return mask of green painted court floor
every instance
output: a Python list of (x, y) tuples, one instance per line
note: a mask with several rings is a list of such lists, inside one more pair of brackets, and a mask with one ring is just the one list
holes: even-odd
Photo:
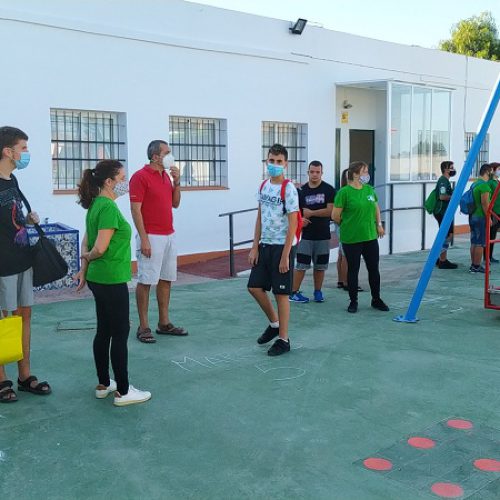
[[(94, 322), (93, 302), (89, 299), (38, 305), (34, 307), (32, 360), (33, 372), (51, 383), (54, 393), (46, 398), (18, 392), (19, 403), (0, 406), (0, 499), (276, 499), (403, 500), (440, 498), (431, 492), (433, 483), (451, 481), (463, 487), (462, 499), (500, 499), (500, 472), (476, 472), (470, 460), (500, 458), (500, 312), (483, 309), (483, 276), (468, 274), (468, 243), (460, 241), (449, 257), (460, 264), (458, 271), (435, 270), (419, 314), (419, 324), (398, 324), (391, 319), (405, 311), (427, 255), (424, 251), (382, 258), (382, 298), (392, 307), (389, 314), (370, 309), (368, 291), (360, 294), (359, 314), (347, 314), (347, 293), (337, 289), (334, 265), (328, 273), (324, 304), (292, 304), (291, 353), (272, 359), (255, 341), (267, 324), (246, 290), (245, 278), (175, 286), (172, 298), (172, 320), (190, 330), (188, 338), (159, 338), (155, 345), (139, 344), (132, 334), (129, 345), (131, 383), (154, 394), (150, 403), (126, 408), (113, 408), (112, 399), (96, 400), (92, 395), (96, 383), (91, 350)], [(367, 471), (363, 461), (370, 457), (390, 459), (391, 471)], [(434, 439), (433, 449), (408, 449), (407, 439), (414, 436)], [(449, 418), (471, 421), (472, 429), (454, 431), (445, 425)], [(310, 275), (302, 291), (312, 296)], [(138, 326), (133, 306), (132, 331)], [(15, 376), (13, 365), (7, 370), (11, 378)], [(361, 285), (368, 287), (364, 273)], [(151, 310), (152, 324), (157, 314)]]

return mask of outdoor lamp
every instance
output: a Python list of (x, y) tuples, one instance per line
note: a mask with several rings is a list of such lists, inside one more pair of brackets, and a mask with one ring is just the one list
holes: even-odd
[(305, 19), (299, 18), (289, 29), (292, 35), (293, 34), (301, 35), (308, 21)]

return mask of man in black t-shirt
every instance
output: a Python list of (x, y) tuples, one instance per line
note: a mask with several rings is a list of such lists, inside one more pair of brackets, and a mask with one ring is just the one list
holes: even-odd
[[(0, 309), (22, 317), (22, 342), (24, 358), (18, 362), (18, 390), (41, 395), (51, 394), (51, 387), (45, 382), (40, 382), (30, 371), (30, 355), (31, 309), (33, 302), (33, 274), (31, 253), (26, 224), (39, 223), (39, 216), (34, 212), (24, 215), (23, 206), (16, 179), (12, 171), (24, 169), (28, 166), (30, 158), (27, 145), (28, 136), (16, 127), (0, 127)], [(17, 396), (14, 390), (12, 381), (7, 380), (4, 366), (0, 366), (0, 403), (7, 403), (17, 401)]]
[(324, 298), (321, 290), (324, 278), (325, 271), (328, 267), (330, 250), (330, 220), (335, 194), (335, 188), (322, 180), (323, 167), (320, 161), (312, 161), (309, 165), (308, 171), (309, 181), (303, 185), (299, 191), (299, 202), (303, 215), (303, 224), (302, 237), (297, 249), (293, 286), (293, 292), (288, 299), (292, 302), (303, 303), (309, 302), (309, 298), (300, 293), (300, 288), (306, 271), (313, 262), (314, 302), (324, 302)]

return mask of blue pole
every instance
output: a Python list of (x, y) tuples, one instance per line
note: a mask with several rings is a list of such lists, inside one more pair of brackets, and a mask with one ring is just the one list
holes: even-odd
[(422, 272), (418, 283), (413, 295), (407, 311), (405, 315), (394, 318), (395, 321), (413, 323), (418, 321), (416, 314), (419, 308), (436, 262), (447, 234), (460, 200), (472, 171), (473, 166), (480, 151), (481, 146), (485, 138), (500, 99), (500, 73), (484, 114), (477, 134), (472, 144), (446, 211), (442, 222)]

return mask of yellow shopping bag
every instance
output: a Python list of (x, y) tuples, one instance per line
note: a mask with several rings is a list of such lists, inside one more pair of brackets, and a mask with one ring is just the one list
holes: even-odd
[(19, 316), (10, 316), (0, 320), (0, 365), (2, 365), (23, 359), (22, 340), (22, 318)]

